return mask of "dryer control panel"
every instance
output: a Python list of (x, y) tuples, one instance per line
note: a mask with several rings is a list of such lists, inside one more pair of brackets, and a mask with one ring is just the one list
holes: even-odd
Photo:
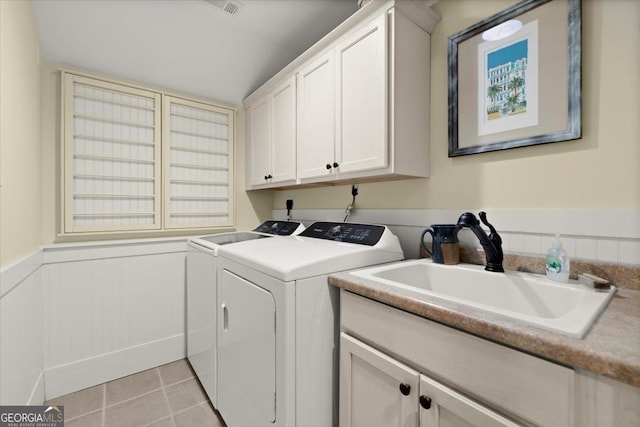
[(386, 226), (377, 225), (350, 223), (328, 222), (316, 222), (303, 231), (299, 236), (303, 236), (328, 240), (374, 246), (379, 242), (386, 229)]
[(300, 222), (290, 221), (280, 221), (270, 220), (264, 222), (259, 226), (252, 231), (270, 234), (281, 236), (286, 236), (293, 235), (299, 228), (303, 227)]

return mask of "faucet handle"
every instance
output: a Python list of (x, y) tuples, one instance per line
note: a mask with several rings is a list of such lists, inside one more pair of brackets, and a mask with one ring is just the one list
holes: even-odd
[(495, 228), (489, 223), (486, 216), (486, 212), (482, 211), (478, 213), (480, 214), (479, 215), (480, 219), (482, 222), (484, 224), (489, 228), (491, 233), (493, 234), (497, 234), (497, 232)]
[(501, 247), (502, 241), (501, 237), (493, 226), (493, 225), (489, 223), (486, 217), (486, 212), (482, 211), (479, 214), (480, 219), (484, 225), (485, 225), (490, 229), (490, 233), (488, 237), (490, 241), (494, 244), (499, 251), (502, 252), (502, 248)]
[[(481, 222), (490, 229), (490, 234), (487, 236), (493, 250), (491, 262), (487, 255), (487, 263), (485, 269), (489, 271), (504, 272), (504, 269), (502, 265), (503, 260), (502, 239), (494, 227), (487, 221), (486, 212), (482, 211), (479, 215)], [(485, 248), (485, 253), (487, 252), (487, 248)]]

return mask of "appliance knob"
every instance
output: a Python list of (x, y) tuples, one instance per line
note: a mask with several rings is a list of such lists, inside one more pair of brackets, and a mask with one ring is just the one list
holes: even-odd
[(409, 395), (411, 390), (411, 386), (408, 384), (401, 383), (399, 387), (400, 391), (404, 396), (408, 396)]
[(432, 401), (430, 397), (423, 395), (422, 394), (419, 398), (420, 405), (425, 409), (427, 409), (427, 410), (431, 408)]

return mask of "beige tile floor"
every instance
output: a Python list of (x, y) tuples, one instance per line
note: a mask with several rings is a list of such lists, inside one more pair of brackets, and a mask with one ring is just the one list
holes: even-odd
[(64, 405), (65, 427), (141, 427), (145, 426), (164, 427), (221, 427), (225, 426), (218, 414), (213, 408), (187, 360), (184, 359), (50, 400), (44, 403), (48, 405)]

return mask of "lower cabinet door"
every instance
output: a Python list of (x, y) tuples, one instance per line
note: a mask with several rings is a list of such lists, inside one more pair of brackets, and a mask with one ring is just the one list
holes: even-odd
[(512, 427), (520, 426), (489, 409), (424, 375), (420, 375), (420, 393), (419, 397), (420, 411), (420, 427), (503, 427), (507, 426)]
[(419, 373), (388, 356), (365, 344), (343, 333), (340, 342), (340, 427), (418, 427), (418, 401)]

